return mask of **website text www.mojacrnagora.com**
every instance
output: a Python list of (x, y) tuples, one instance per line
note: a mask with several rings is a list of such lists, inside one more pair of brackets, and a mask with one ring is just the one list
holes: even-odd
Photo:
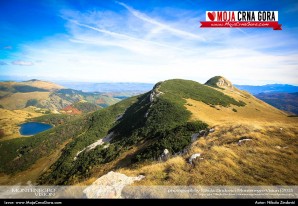
[(60, 205), (63, 203), (60, 201), (39, 201), (37, 200), (31, 201), (25, 200), (27, 201), (3, 201), (3, 204), (6, 205)]

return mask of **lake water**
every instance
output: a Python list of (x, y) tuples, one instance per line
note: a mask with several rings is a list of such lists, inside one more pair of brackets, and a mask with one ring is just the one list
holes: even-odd
[(48, 124), (36, 122), (29, 122), (22, 124), (20, 130), (21, 135), (34, 135), (49, 129), (53, 127), (53, 126)]

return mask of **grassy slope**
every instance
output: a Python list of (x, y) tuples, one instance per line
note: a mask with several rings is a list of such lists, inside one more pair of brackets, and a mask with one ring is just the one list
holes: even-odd
[[(75, 153), (85, 147), (97, 140), (99, 138), (105, 136), (119, 114), (123, 113), (126, 108), (135, 101), (135, 98), (130, 98), (110, 107), (71, 121), (68, 121), (62, 125), (56, 127), (31, 137), (14, 139), (0, 142), (0, 172), (8, 174), (12, 174), (26, 170), (33, 165), (36, 161), (53, 153), (65, 142), (70, 141), (64, 152), (68, 153), (71, 152)], [(72, 156), (66, 155), (62, 157), (73, 158)], [(43, 119), (46, 117), (40, 117)]]
[(97, 105), (87, 102), (85, 102), (79, 101), (81, 102), (77, 102), (72, 105), (74, 107), (80, 111), (84, 113), (94, 112), (95, 111), (100, 109), (101, 107)]
[(3, 132), (4, 132), (4, 136), (0, 137), (0, 141), (2, 141), (14, 138), (21, 137), (21, 136), (19, 132), (19, 125), (31, 118), (37, 117), (43, 115), (43, 114), (35, 112), (34, 110), (28, 110), (30, 109), (24, 110), (12, 110), (14, 111), (4, 109), (0, 109), (0, 127)]
[(63, 87), (54, 83), (50, 82), (43, 81), (37, 80), (32, 81), (28, 80), (30, 81), (18, 82), (0, 82), (0, 86), (1, 90), (3, 90), (13, 92), (22, 92), (19, 90), (37, 90), (39, 89), (48, 91), (52, 91), (60, 89), (64, 88)]
[[(199, 101), (192, 99), (187, 99), (186, 109), (192, 113), (191, 120), (199, 119), (203, 120), (212, 125), (222, 124), (223, 122), (232, 123), (246, 122), (248, 123), (252, 121), (263, 122), (287, 122), (294, 123), (291, 118), (288, 118), (285, 113), (260, 100), (249, 94), (243, 91), (235, 90), (230, 90), (227, 89), (223, 90), (218, 90), (231, 97), (239, 101), (245, 102), (247, 106), (241, 107), (232, 105), (229, 107), (215, 106), (217, 107), (211, 107)], [(237, 111), (236, 113), (232, 110), (234, 107)]]
[[(84, 152), (79, 155), (76, 161), (73, 160), (77, 152), (95, 141), (88, 137), (89, 141), (85, 138), (79, 138), (66, 148), (65, 153), (41, 179), (39, 183), (54, 184), (71, 184), (92, 176), (98, 165), (112, 162), (135, 145), (144, 142), (144, 145), (130, 155), (130, 160), (126, 164), (132, 164), (136, 161), (140, 162), (150, 160), (156, 159), (166, 147), (172, 153), (179, 152), (190, 143), (191, 134), (196, 132), (208, 126), (201, 122), (188, 122), (192, 114), (185, 109), (184, 105), (186, 101), (183, 99), (193, 95), (195, 99), (199, 99), (211, 105), (216, 104), (227, 106), (231, 104), (242, 106), (243, 104), (215, 90), (208, 87), (192, 81), (180, 80), (170, 80), (162, 83), (155, 87), (155, 93), (162, 92), (162, 94), (151, 103), (149, 100), (150, 93), (139, 96), (138, 101), (130, 106), (126, 111), (122, 118), (110, 130), (117, 134), (114, 138), (109, 148), (98, 147), (88, 152)], [(100, 138), (107, 134), (107, 131), (98, 136)], [(90, 135), (89, 131), (82, 136)], [(90, 132), (95, 128), (91, 126)], [(148, 118), (144, 117), (147, 112)]]
[[(288, 117), (281, 111), (267, 104), (244, 92), (225, 90), (219, 90), (239, 101), (245, 102), (247, 106), (239, 107), (232, 105), (229, 107), (218, 106), (212, 107), (189, 97), (185, 106), (191, 113), (191, 120), (201, 119), (216, 128), (216, 132), (211, 134), (206, 138), (201, 138), (192, 144), (191, 148), (188, 153), (182, 156), (175, 157), (165, 162), (157, 162), (140, 164), (133, 167), (120, 169), (119, 172), (129, 175), (136, 175), (143, 174), (147, 178), (135, 184), (142, 185), (275, 185), (297, 185), (298, 179), (295, 175), (298, 171), (298, 149), (298, 143), (297, 139), (298, 135), (298, 119)], [(201, 153), (203, 160), (195, 161), (193, 166), (187, 163), (189, 157), (195, 153)], [(246, 142), (239, 147), (238, 141), (244, 138), (250, 138), (253, 140)], [(231, 110), (236, 107), (237, 113)]]
[[(84, 99), (91, 103), (99, 105), (102, 104), (108, 106), (116, 103), (120, 101), (120, 100), (112, 96), (107, 94), (82, 92), (77, 90), (65, 89), (61, 86), (50, 82), (41, 81), (37, 80), (32, 81), (18, 82), (0, 82), (0, 104), (1, 108), (10, 109), (10, 110), (21, 109), (25, 108), (28, 102), (28, 100), (36, 102), (33, 106), (37, 106), (41, 108), (45, 108), (58, 110), (61, 109), (61, 104), (62, 100), (67, 105), (78, 102), (80, 100)], [(95, 111), (96, 109), (94, 106), (92, 109), (90, 105), (86, 106), (78, 105), (81, 109), (91, 111)]]
[(30, 81), (21, 82), (21, 84), (25, 84), (30, 86), (44, 89), (51, 91), (53, 91), (64, 88), (63, 86), (50, 82), (45, 81), (35, 80), (36, 81), (28, 80)]
[(93, 113), (88, 116), (88, 126), (87, 130), (83, 132), (72, 141), (65, 147), (63, 152), (60, 158), (52, 166), (42, 177), (38, 182), (45, 184), (67, 184), (71, 181), (75, 181), (76, 177), (81, 177), (87, 173), (89, 169), (91, 169), (94, 164), (99, 164), (103, 162), (109, 158), (110, 154), (113, 159), (113, 155), (117, 155), (114, 151), (115, 147), (111, 146), (106, 150), (102, 151), (102, 147), (98, 147), (88, 153), (84, 153), (80, 154), (75, 162), (74, 158), (78, 152), (98, 140), (106, 136), (114, 124), (117, 117), (118, 116), (124, 113), (125, 109), (136, 101), (136, 97), (133, 97), (122, 101), (116, 104)]
[[(139, 185), (298, 185), (298, 180), (297, 175), (298, 170), (297, 164), (298, 160), (297, 139), (298, 131), (296, 125), (290, 125), (270, 124), (261, 126), (258, 124), (236, 124), (222, 125), (217, 127), (215, 132), (209, 135), (208, 138), (201, 138), (192, 144), (191, 148), (188, 153), (182, 156), (174, 157), (165, 162), (158, 162), (146, 163), (129, 168), (123, 168), (117, 171), (130, 176), (135, 176), (141, 174), (145, 175), (145, 179), (134, 184)], [(201, 153), (202, 160), (196, 160), (192, 166), (187, 162), (189, 157), (195, 153)], [(245, 137), (253, 140), (246, 142), (240, 146), (237, 144), (238, 140)], [(280, 126), (283, 126), (283, 131), (280, 131)]]
[(212, 105), (221, 105), (225, 107), (232, 105), (241, 106), (245, 106), (245, 103), (241, 101), (237, 101), (229, 96), (226, 95), (221, 92), (207, 86), (201, 84), (194, 81), (177, 79), (178, 80), (172, 80), (166, 81), (162, 84), (161, 91), (166, 93), (168, 95), (172, 95), (181, 97), (187, 99), (187, 98), (191, 98), (195, 100), (204, 102), (205, 104)]
[(20, 184), (24, 185), (28, 185), (28, 182), (35, 183), (40, 175), (42, 174), (58, 159), (62, 152), (62, 150), (69, 141), (66, 141), (59, 146), (50, 154), (43, 157), (39, 159), (27, 169), (23, 171), (17, 173), (9, 174), (0, 173), (0, 185), (20, 185)]
[(49, 98), (50, 92), (28, 92), (26, 93), (14, 93), (8, 96), (1, 99), (0, 102), (0, 103), (3, 107), (11, 110), (16, 109), (21, 109), (25, 107), (28, 100), (33, 99), (41, 100), (45, 100)]

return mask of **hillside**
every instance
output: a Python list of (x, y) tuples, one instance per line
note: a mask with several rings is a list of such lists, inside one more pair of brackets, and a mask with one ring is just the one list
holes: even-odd
[(0, 115), (1, 113), (0, 120), (0, 141), (2, 141), (20, 136), (19, 130), (19, 126), (22, 122), (23, 123), (29, 119), (37, 117), (38, 117), (44, 114), (37, 112), (36, 112), (30, 108), (29, 108), (25, 110), (13, 110), (13, 111), (0, 108)]
[(20, 82), (11, 82), (13, 81), (5, 82), (0, 82), (0, 97), (5, 97), (5, 96), (10, 94), (13, 93), (22, 92), (20, 93), (35, 92), (49, 92), (58, 90), (63, 88), (63, 86), (58, 85), (51, 82), (37, 80), (35, 79), (32, 80)]
[[(20, 82), (0, 82), (0, 108), (4, 109), (0, 111), (1, 118), (0, 123), (1, 141), (9, 139), (23, 137), (19, 132), (20, 125), (26, 121), (29, 121), (30, 117), (34, 117), (49, 114), (53, 114), (53, 116), (40, 117), (38, 120), (42, 121), (46, 121), (55, 119), (64, 118), (64, 115), (57, 116), (56, 114), (81, 115), (86, 113), (93, 112), (97, 110), (119, 102), (123, 96), (117, 96), (121, 93), (110, 94), (100, 93), (91, 93), (79, 91), (77, 90), (67, 89), (61, 86), (50, 82), (37, 80), (33, 79), (28, 81)], [(23, 118), (23, 114), (28, 114), (28, 118)], [(8, 113), (10, 114), (10, 118), (6, 118)], [(17, 115), (21, 113), (22, 119)]]
[(120, 98), (116, 97), (120, 94), (118, 92), (114, 94), (107, 93), (89, 92), (83, 92), (79, 90), (67, 89), (62, 86), (55, 84), (51, 82), (43, 81), (33, 79), (28, 81), (18, 82), (0, 82), (0, 108), (12, 110), (16, 110), (23, 109), (27, 107), (32, 106), (43, 109), (47, 109), (52, 112), (56, 113), (73, 104), (83, 100), (101, 107), (105, 107), (116, 103), (120, 101)]
[[(33, 180), (39, 184), (90, 184), (99, 177), (113, 170), (129, 175), (145, 175), (144, 179), (135, 184), (142, 185), (154, 185), (158, 184), (167, 185), (260, 185), (269, 184), (294, 185), (298, 184), (298, 178), (292, 175), (297, 173), (298, 154), (297, 149), (297, 118), (286, 116), (283, 112), (236, 88), (227, 79), (215, 77), (212, 84), (205, 85), (192, 81), (179, 79), (169, 80), (157, 83), (151, 91), (144, 94), (126, 99), (111, 106), (77, 118), (68, 120), (65, 123), (32, 137), (0, 142), (0, 171), (4, 177), (0, 183), (9, 183), (19, 172), (28, 171), (34, 168), (46, 169), (45, 173), (40, 172), (37, 179)], [(62, 154), (56, 157), (54, 163), (48, 168), (43, 168), (38, 161), (59, 150)], [(191, 155), (199, 153), (201, 157), (189, 163)], [(62, 150), (59, 146), (63, 144), (67, 145)]]

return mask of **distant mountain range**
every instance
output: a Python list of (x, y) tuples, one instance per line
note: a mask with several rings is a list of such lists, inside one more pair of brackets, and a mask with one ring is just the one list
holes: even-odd
[[(86, 112), (89, 108), (91, 112), (92, 111), (97, 108), (104, 107), (114, 104), (120, 101), (121, 99), (129, 97), (135, 94), (135, 92), (128, 93), (117, 92), (113, 93), (95, 92), (84, 92), (80, 90), (70, 89), (64, 87), (60, 85), (50, 82), (33, 79), (32, 80), (20, 82), (7, 81), (5, 82), (0, 82), (0, 108), (8, 109), (13, 110), (18, 109), (22, 109), (31, 106), (44, 109), (48, 109), (50, 111), (55, 112), (59, 111), (69, 113), (75, 112), (73, 113)], [(75, 111), (75, 107), (77, 110), (79, 106), (83, 111)], [(75, 104), (79, 102), (81, 104)], [(95, 104), (92, 106), (89, 104)]]
[(86, 92), (133, 92), (137, 93), (144, 92), (151, 90), (153, 88), (154, 84), (148, 83), (102, 83), (97, 83), (77, 82), (64, 82), (60, 81), (62, 82), (56, 82), (60, 85), (64, 86), (65, 88), (69, 88)]
[[(149, 83), (99, 83), (77, 82), (60, 82), (57, 84), (50, 82), (33, 79), (28, 81), (18, 82), (8, 81), (4, 82), (0, 82), (0, 107), (11, 109), (21, 109), (30, 106), (35, 106), (52, 110), (67, 110), (67, 112), (72, 111), (69, 106), (81, 100), (85, 100), (90, 103), (103, 107), (108, 106), (128, 97), (144, 93), (152, 89), (154, 85)], [(233, 85), (238, 89), (246, 91), (269, 104), (277, 108), (288, 112), (291, 114), (298, 114), (298, 100), (297, 98), (298, 86), (283, 84), (269, 84), (267, 85), (258, 86), (244, 85)], [(218, 76), (208, 80), (207, 85), (217, 87), (216, 84), (221, 78)], [(229, 81), (226, 86), (232, 85)], [(223, 84), (223, 82), (219, 82), (219, 84)], [(91, 108), (89, 104), (87, 108)]]
[(254, 95), (257, 94), (261, 93), (278, 92), (280, 93), (281, 92), (291, 93), (298, 92), (298, 86), (291, 85), (285, 84), (268, 84), (266, 85), (259, 86), (243, 85), (234, 85), (239, 89), (247, 91)]
[(286, 111), (292, 114), (298, 115), (298, 86), (291, 85), (285, 84), (270, 84), (266, 85), (259, 86), (241, 85), (234, 85), (238, 88), (249, 92), (258, 98), (271, 105), (275, 107), (284, 111)]
[(260, 93), (255, 95), (256, 97), (273, 106), (284, 111), (286, 111), (293, 114), (298, 115), (298, 92), (293, 93), (279, 92), (271, 92), (267, 93)]

